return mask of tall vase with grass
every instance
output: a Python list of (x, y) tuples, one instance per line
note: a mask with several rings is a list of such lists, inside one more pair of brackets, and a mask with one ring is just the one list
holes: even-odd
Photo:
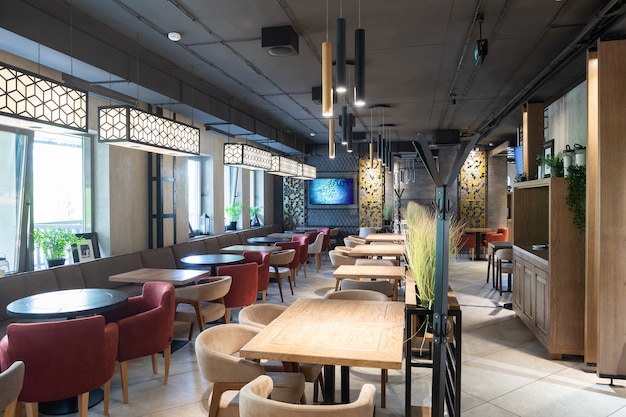
[[(406, 221), (406, 257), (407, 265), (416, 286), (416, 294), (419, 299), (418, 304), (429, 310), (433, 308), (435, 297), (435, 283), (437, 220), (435, 214), (428, 208), (413, 202), (409, 202), (403, 214)], [(462, 226), (455, 220), (450, 221), (449, 242), (450, 260), (455, 256), (462, 233)]]

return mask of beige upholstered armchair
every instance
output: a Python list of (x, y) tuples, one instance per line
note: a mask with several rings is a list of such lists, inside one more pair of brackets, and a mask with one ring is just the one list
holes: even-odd
[[(213, 384), (213, 390), (209, 400), (209, 417), (239, 417), (239, 390), (247, 383), (259, 376), (266, 375), (265, 369), (257, 362), (239, 357), (239, 350), (261, 330), (251, 326), (239, 324), (225, 324), (208, 328), (198, 335), (195, 342), (195, 349), (199, 367), (204, 378)], [(303, 374), (290, 372), (273, 372), (267, 373), (276, 388), (272, 394), (272, 398), (278, 401), (297, 403), (303, 398), (305, 382)]]
[(300, 405), (283, 403), (268, 398), (275, 392), (272, 379), (266, 376), (260, 376), (241, 388), (239, 409), (241, 417), (291, 417), (295, 416), (322, 417), (338, 416), (345, 417), (372, 417), (374, 413), (376, 388), (371, 384), (364, 384), (356, 401), (347, 404), (327, 405)]

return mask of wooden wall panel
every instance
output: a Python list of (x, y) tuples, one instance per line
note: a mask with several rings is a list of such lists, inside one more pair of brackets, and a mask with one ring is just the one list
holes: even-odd
[(599, 375), (626, 376), (626, 273), (626, 256), (624, 258), (626, 218), (626, 178), (624, 167), (626, 120), (623, 113), (626, 106), (626, 78), (623, 73), (626, 63), (626, 40), (600, 42), (598, 46), (598, 94), (599, 100), (598, 149), (599, 187), (598, 191), (599, 207), (599, 240), (598, 261), (599, 267), (598, 280), (598, 352), (597, 371)]

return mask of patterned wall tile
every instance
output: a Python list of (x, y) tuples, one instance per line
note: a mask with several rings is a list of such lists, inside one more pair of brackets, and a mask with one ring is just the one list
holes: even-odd
[(486, 223), (486, 206), (487, 174), (487, 156), (485, 151), (471, 151), (460, 172), (460, 221), (465, 223), (470, 227), (485, 227)]
[(361, 154), (359, 160), (359, 223), (361, 227), (382, 226), (383, 205), (384, 201), (384, 180), (385, 176), (381, 174), (381, 165), (377, 158), (374, 161), (373, 168), (370, 168), (369, 154)]

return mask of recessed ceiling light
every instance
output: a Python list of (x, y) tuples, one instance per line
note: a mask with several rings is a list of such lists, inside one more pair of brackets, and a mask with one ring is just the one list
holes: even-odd
[(311, 132), (308, 134), (312, 137), (315, 137), (316, 135), (316, 133), (315, 132)]
[(174, 42), (178, 42), (181, 38), (181, 34), (178, 32), (169, 32), (168, 35), (168, 39), (169, 39)]

